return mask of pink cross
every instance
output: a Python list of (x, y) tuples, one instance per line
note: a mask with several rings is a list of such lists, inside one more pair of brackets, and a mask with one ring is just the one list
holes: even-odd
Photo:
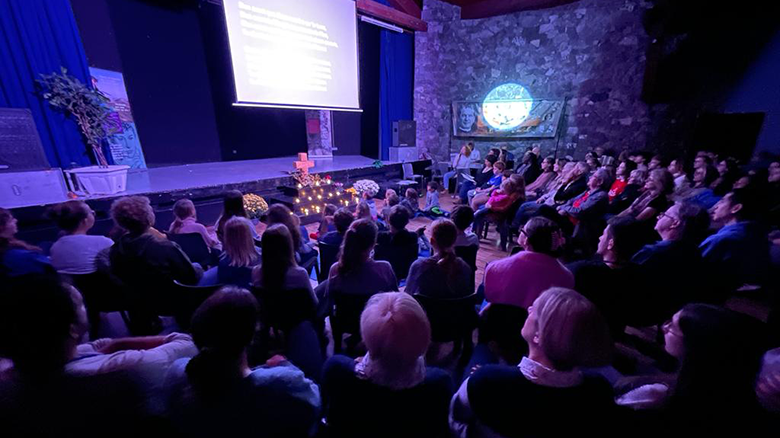
[(298, 160), (293, 163), (295, 169), (300, 169), (305, 174), (309, 174), (309, 168), (314, 167), (315, 163), (308, 159), (307, 153), (298, 153)]

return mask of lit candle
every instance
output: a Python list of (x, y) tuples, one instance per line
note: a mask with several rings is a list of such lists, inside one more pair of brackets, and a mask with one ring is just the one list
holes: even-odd
[(322, 196), (321, 195), (317, 195), (317, 197), (320, 201), (322, 198)]
[(302, 188), (302, 184), (299, 183), (297, 186), (298, 189), (301, 189)]
[(312, 201), (312, 197), (310, 195), (308, 198), (309, 201)]
[(300, 199), (298, 198), (296, 198), (295, 202), (298, 203), (300, 203)]

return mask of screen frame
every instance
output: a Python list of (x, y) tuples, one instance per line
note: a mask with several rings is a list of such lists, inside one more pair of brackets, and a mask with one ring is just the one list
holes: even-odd
[(241, 101), (238, 98), (238, 93), (235, 73), (233, 59), (232, 47), (227, 14), (227, 4), (222, 0), (223, 14), (228, 43), (228, 52), (230, 56), (230, 70), (232, 75), (233, 87), (233, 102), (232, 106), (237, 107), (269, 108), (284, 109), (321, 110), (335, 111), (356, 112), (363, 113), (362, 104), (362, 99), (360, 87), (361, 74), (360, 61), (360, 32), (359, 25), (360, 21), (356, 2), (352, 1), (354, 12), (355, 42), (355, 52), (357, 75), (356, 79), (358, 107), (345, 107), (329, 106), (307, 105), (285, 104), (263, 102)]

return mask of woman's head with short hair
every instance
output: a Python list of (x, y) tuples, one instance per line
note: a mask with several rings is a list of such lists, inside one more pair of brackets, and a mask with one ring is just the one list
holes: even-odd
[(70, 200), (56, 205), (51, 208), (48, 213), (49, 218), (55, 221), (58, 227), (65, 232), (70, 233), (75, 231), (85, 224), (87, 230), (94, 225), (94, 215), (91, 208), (85, 202), (78, 200)]
[(129, 196), (118, 199), (112, 203), (110, 211), (112, 218), (117, 225), (131, 234), (138, 235), (142, 234), (154, 225), (155, 217), (154, 212), (150, 204), (149, 198), (142, 196)]
[(645, 184), (646, 189), (663, 195), (671, 193), (674, 188), (674, 179), (671, 173), (665, 168), (658, 168), (651, 171), (648, 179)]
[(613, 346), (608, 327), (599, 310), (585, 297), (573, 290), (555, 287), (547, 290), (539, 296), (529, 310), (529, 315), (522, 332), (532, 351), (537, 348), (557, 371), (567, 371), (580, 367), (597, 367), (609, 364)]
[(632, 184), (642, 186), (645, 184), (647, 177), (647, 171), (642, 169), (635, 169), (631, 171), (628, 179), (628, 184)]
[(425, 312), (415, 299), (411, 295), (401, 292), (378, 293), (370, 298), (361, 315), (360, 322), (361, 334), (367, 348), (371, 361), (378, 369), (371, 374), (379, 379), (377, 383), (392, 386), (393, 380), (400, 380), (410, 373), (426, 353), (431, 341), (431, 327)]

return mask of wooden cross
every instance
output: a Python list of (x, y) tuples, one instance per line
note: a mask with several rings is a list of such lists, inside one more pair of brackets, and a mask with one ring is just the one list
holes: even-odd
[(315, 163), (308, 159), (307, 153), (298, 153), (298, 160), (293, 162), (295, 170), (300, 169), (305, 174), (309, 174), (309, 168), (314, 167)]

